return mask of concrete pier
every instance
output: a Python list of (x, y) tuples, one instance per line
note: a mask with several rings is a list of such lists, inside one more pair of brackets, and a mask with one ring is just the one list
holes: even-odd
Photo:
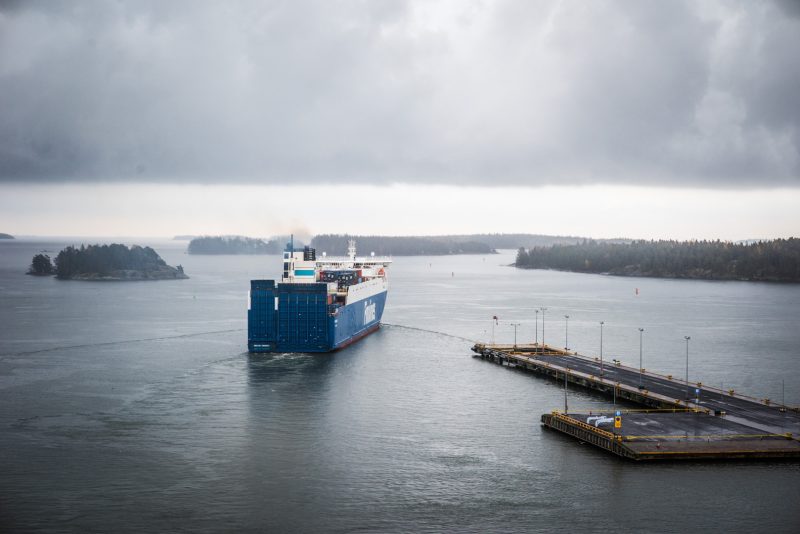
[[(595, 358), (539, 344), (501, 345), (476, 344), (472, 349), (476, 356), (501, 365), (546, 376), (618, 399), (638, 404), (647, 410), (621, 413), (621, 428), (613, 428), (614, 412), (589, 414), (553, 412), (542, 416), (542, 424), (623, 457), (639, 460), (723, 458), (800, 458), (800, 408), (778, 404), (770, 399), (757, 399), (732, 390), (725, 391), (705, 385), (701, 382), (688, 382), (671, 376), (626, 366), (615, 360), (602, 362)], [(597, 424), (596, 416), (604, 416), (606, 420)]]
[(613, 420), (615, 415), (614, 411), (597, 414), (554, 413), (541, 415), (542, 424), (546, 427), (563, 433), (622, 457), (634, 460), (683, 460), (800, 458), (800, 441), (793, 439), (792, 434), (763, 434), (745, 425), (699, 411), (670, 412), (642, 412), (620, 411), (621, 427), (616, 429), (613, 422), (596, 426), (586, 421), (603, 414)]

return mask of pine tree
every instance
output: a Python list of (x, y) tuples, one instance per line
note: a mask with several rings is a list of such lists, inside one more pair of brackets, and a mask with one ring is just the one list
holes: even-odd
[(45, 254), (38, 254), (33, 257), (30, 268), (27, 273), (28, 274), (40, 276), (50, 275), (54, 274), (54, 268), (49, 256)]

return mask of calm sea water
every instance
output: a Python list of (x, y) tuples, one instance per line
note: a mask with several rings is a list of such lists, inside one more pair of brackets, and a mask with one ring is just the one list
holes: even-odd
[[(639, 354), (639, 327), (644, 327), (644, 367), (681, 376), (685, 373), (684, 335), (690, 335), (690, 378), (800, 405), (800, 285), (636, 279), (512, 269), (513, 255), (396, 258), (383, 329), (348, 349), (328, 355), (249, 355), (246, 351), (246, 295), (250, 278), (279, 276), (278, 257), (186, 256), (184, 242), (125, 240), (154, 246), (169, 264), (183, 264), (190, 280), (128, 283), (68, 282), (24, 276), (32, 254), (90, 240), (0, 242), (0, 531), (98, 532), (369, 531), (548, 532), (558, 531), (723, 532), (800, 532), (800, 462), (632, 464), (540, 428), (539, 415), (563, 405), (563, 390), (555, 383), (470, 358), (470, 340), (489, 340), (493, 314), (501, 320), (494, 333), (498, 342), (513, 342), (515, 322), (519, 342), (533, 340), (535, 308), (545, 306), (545, 342), (563, 347), (567, 320), (569, 347), (595, 355), (599, 350), (599, 321), (604, 320), (604, 357), (635, 364)], [(570, 392), (571, 409), (608, 407), (606, 400), (588, 393)]]

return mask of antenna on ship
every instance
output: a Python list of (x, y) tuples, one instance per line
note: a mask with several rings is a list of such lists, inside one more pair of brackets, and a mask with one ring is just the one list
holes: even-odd
[(348, 242), (348, 255), (350, 259), (350, 260), (354, 262), (356, 257), (356, 249), (355, 240), (351, 239)]

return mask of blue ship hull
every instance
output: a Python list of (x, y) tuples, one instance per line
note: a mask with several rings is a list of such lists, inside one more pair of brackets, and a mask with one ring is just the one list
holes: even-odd
[(327, 285), (323, 283), (291, 284), (275, 284), (273, 280), (252, 280), (248, 316), (248, 348), (250, 352), (327, 352), (344, 347), (378, 329), (385, 305), (387, 292), (385, 291), (348, 305), (336, 307), (328, 303)]

